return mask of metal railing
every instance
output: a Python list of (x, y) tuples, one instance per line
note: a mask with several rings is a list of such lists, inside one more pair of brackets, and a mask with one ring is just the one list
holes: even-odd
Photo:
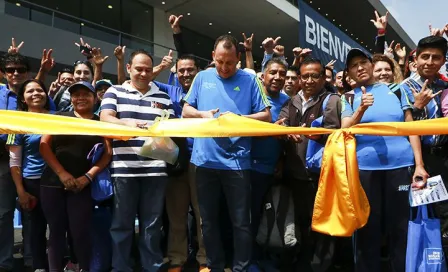
[[(30, 9), (28, 20), (48, 25), (54, 28), (57, 28), (100, 40), (114, 44), (125, 45), (129, 48), (139, 49), (142, 48), (154, 55), (158, 51), (157, 57), (163, 57), (171, 50), (177, 52), (175, 48), (173, 48), (127, 33), (84, 19), (40, 5), (24, 0), (19, 0), (16, 2), (26, 5), (21, 7)], [(48, 20), (33, 20), (31, 11), (36, 11), (51, 16)], [(210, 60), (197, 56), (195, 56), (200, 63), (200, 67), (204, 67), (210, 63)], [(68, 23), (74, 23), (71, 27), (67, 27)], [(14, 16), (16, 15), (14, 14), (7, 13), (6, 8), (5, 13)], [(18, 17), (23, 18), (23, 15)], [(62, 22), (66, 25), (64, 27)]]

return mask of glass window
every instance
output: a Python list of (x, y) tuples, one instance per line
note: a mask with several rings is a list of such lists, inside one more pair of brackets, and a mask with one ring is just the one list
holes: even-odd
[[(120, 30), (120, 0), (82, 0), (81, 8), (82, 6), (81, 14), (81, 18), (91, 22), (111, 28), (116, 30)], [(128, 2), (129, 0), (125, 1)]]
[(151, 54), (155, 53), (154, 52), (153, 44), (143, 41), (143, 40), (132, 37), (126, 35), (122, 35), (122, 45), (126, 45), (128, 51), (128, 48), (134, 50), (140, 49), (144, 49), (145, 50)]
[(182, 28), (182, 30), (184, 37), (188, 37), (185, 39), (186, 43), (185, 46), (188, 52), (189, 52), (195, 55), (206, 59), (210, 59), (211, 57), (211, 53), (212, 49), (214, 46), (214, 40), (206, 36), (200, 34), (187, 28)]
[(28, 20), (30, 16), (30, 10), (27, 6), (27, 5), (23, 3), (19, 3), (19, 5), (17, 5), (16, 1), (6, 0), (5, 3), (5, 13), (10, 15)]
[(81, 13), (81, 0), (59, 1), (61, 0), (33, 0), (32, 2), (35, 4), (54, 10), (73, 16), (78, 17), (80, 17)]
[(81, 28), (81, 35), (89, 37), (108, 42), (114, 44), (119, 44), (119, 35), (117, 32), (113, 32), (106, 29), (95, 26), (91, 26), (89, 23), (85, 23)]
[(79, 20), (66, 16), (59, 14), (55, 14), (54, 23), (54, 27), (63, 30), (75, 33), (80, 33), (81, 23)]
[(31, 8), (31, 17), (30, 15), (32, 21), (37, 22), (41, 24), (46, 24), (44, 25), (52, 26), (52, 12), (44, 9), (37, 8), (33, 8), (32, 10)]
[(153, 9), (149, 6), (135, 0), (122, 0), (121, 30), (126, 33), (151, 41), (153, 40)]

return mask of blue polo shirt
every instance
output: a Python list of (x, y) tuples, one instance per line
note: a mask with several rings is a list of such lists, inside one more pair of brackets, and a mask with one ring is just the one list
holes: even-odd
[(39, 150), (41, 135), (31, 134), (10, 134), (8, 137), (7, 145), (22, 146), (22, 174), (24, 178), (28, 178), (32, 177), (37, 178), (41, 176), (45, 166), (45, 162), (42, 157)]
[[(360, 170), (385, 170), (396, 169), (409, 166), (414, 165), (414, 155), (411, 146), (407, 137), (401, 136), (384, 136), (362, 135), (356, 135), (358, 164)], [(380, 83), (365, 87), (368, 93), (372, 93), (375, 99), (374, 104), (365, 111), (360, 123), (385, 122), (404, 122), (404, 111), (412, 108), (408, 100), (406, 93), (401, 89), (401, 102), (398, 98), (385, 84)], [(355, 88), (354, 93), (353, 108), (349, 103), (342, 95), (342, 108), (341, 119), (347, 117), (351, 117), (360, 105), (361, 101), (362, 92), (360, 88)]]
[[(187, 95), (184, 100), (199, 111), (208, 111), (219, 107), (220, 113), (231, 112), (236, 114), (247, 115), (260, 112), (266, 109), (270, 105), (263, 91), (262, 86), (257, 77), (239, 69), (232, 77), (225, 79), (220, 77), (215, 69), (208, 69), (197, 74)], [(208, 168), (224, 170), (247, 170), (251, 168), (250, 152), (252, 143), (250, 137), (236, 137), (224, 138), (195, 138), (193, 148), (191, 162), (197, 166)]]
[[(277, 138), (273, 137), (252, 137), (252, 148), (251, 152), (252, 162), (252, 170), (262, 173), (267, 174), (273, 174), (278, 160), (280, 156), (281, 147), (280, 142)], [(268, 99), (271, 105), (270, 109), (272, 118), (271, 122), (274, 123), (276, 122), (281, 111), (283, 105), (289, 100), (289, 96), (283, 93), (279, 93), (278, 97), (267, 96)]]

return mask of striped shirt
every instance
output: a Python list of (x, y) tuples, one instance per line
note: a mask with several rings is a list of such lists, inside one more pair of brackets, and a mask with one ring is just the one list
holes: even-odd
[[(101, 106), (101, 110), (115, 110), (117, 119), (144, 121), (151, 125), (156, 118), (161, 116), (166, 109), (170, 114), (170, 117), (174, 117), (174, 112), (172, 103), (169, 95), (161, 91), (155, 84), (151, 82), (149, 91), (144, 95), (132, 87), (129, 82), (125, 82), (123, 85), (113, 86), (108, 89), (104, 95)], [(145, 157), (139, 156), (138, 154), (147, 137), (138, 137), (127, 141), (113, 140), (113, 156), (111, 164), (111, 173), (112, 177), (136, 177), (159, 176), (166, 176), (166, 162), (159, 160), (155, 160)]]

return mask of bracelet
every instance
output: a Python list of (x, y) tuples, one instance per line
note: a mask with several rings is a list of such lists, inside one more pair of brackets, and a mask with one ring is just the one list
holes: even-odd
[(377, 32), (379, 36), (387, 34), (386, 33), (386, 29), (378, 29), (378, 32)]
[(88, 173), (85, 173), (84, 176), (88, 179), (91, 184), (93, 180), (93, 179)]

